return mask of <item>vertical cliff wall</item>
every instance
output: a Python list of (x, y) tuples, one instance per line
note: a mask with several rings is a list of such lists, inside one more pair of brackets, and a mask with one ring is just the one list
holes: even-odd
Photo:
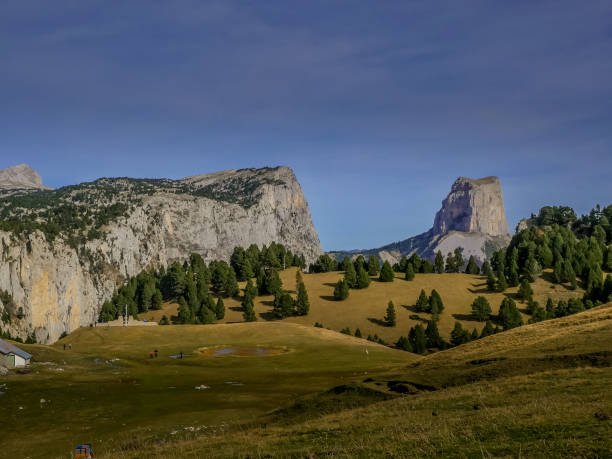
[[(179, 181), (133, 181), (129, 179), (108, 179), (67, 190), (59, 190), (39, 197), (78, 203), (77, 209), (87, 212), (97, 202), (125, 202), (129, 210), (105, 224), (99, 237), (87, 238), (86, 243), (76, 244), (60, 234), (51, 241), (41, 230), (24, 233), (0, 231), (0, 290), (10, 294), (13, 303), (0, 306), (0, 316), (7, 310), (13, 318), (10, 323), (0, 322), (1, 328), (23, 338), (33, 333), (39, 342), (53, 342), (63, 333), (90, 324), (97, 316), (100, 304), (110, 297), (119, 282), (147, 268), (185, 259), (192, 253), (199, 253), (208, 261), (215, 259), (228, 260), (235, 246), (261, 245), (273, 242), (282, 243), (293, 252), (303, 254), (309, 264), (322, 252), (318, 236), (312, 222), (308, 204), (290, 167), (236, 170), (192, 177)], [(4, 203), (14, 203), (9, 196)], [(24, 319), (14, 319), (19, 312)], [(106, 204), (101, 210), (111, 208)]]

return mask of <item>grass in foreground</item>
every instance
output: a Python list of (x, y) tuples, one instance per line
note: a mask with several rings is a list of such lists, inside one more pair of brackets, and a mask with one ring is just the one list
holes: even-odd
[[(329, 331), (286, 323), (257, 323), (228, 325), (108, 328), (81, 329), (53, 346), (26, 345), (22, 347), (35, 356), (32, 371), (26, 375), (13, 373), (0, 380), (0, 418), (2, 422), (0, 457), (66, 457), (77, 444), (91, 442), (98, 455), (132, 442), (133, 437), (155, 444), (172, 438), (187, 427), (221, 431), (229, 424), (247, 423), (274, 410), (290, 405), (295, 399), (359, 380), (417, 360), (416, 356)], [(228, 356), (216, 358), (209, 349), (235, 348), (248, 355), (245, 349), (266, 349), (283, 351), (275, 355)], [(149, 353), (157, 348), (158, 359), (149, 359)], [(72, 351), (63, 351), (63, 344), (73, 343)], [(169, 358), (182, 352), (186, 358), (181, 360)], [(203, 384), (209, 388), (195, 389)]]

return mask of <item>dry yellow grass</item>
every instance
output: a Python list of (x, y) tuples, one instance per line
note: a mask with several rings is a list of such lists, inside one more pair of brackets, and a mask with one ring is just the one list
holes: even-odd
[[(322, 323), (325, 327), (338, 331), (348, 326), (353, 333), (358, 327), (364, 337), (375, 334), (389, 342), (395, 342), (399, 337), (408, 333), (409, 329), (420, 322), (409, 318), (416, 313), (410, 309), (415, 303), (422, 288), (429, 295), (432, 289), (436, 289), (442, 297), (445, 307), (438, 324), (441, 335), (448, 339), (456, 320), (460, 321), (465, 328), (481, 330), (485, 324), (471, 319), (471, 304), (478, 295), (486, 296), (495, 315), (503, 299), (507, 296), (514, 297), (520, 309), (525, 307), (516, 298), (517, 287), (508, 288), (505, 293), (492, 293), (486, 290), (486, 277), (463, 274), (417, 274), (413, 281), (406, 281), (400, 273), (393, 283), (385, 283), (374, 280), (367, 289), (351, 290), (349, 298), (340, 302), (332, 299), (334, 284), (344, 276), (342, 272), (302, 274), (308, 291), (311, 307), (308, 316), (286, 318), (285, 321), (311, 326), (316, 322)], [(555, 300), (582, 297), (583, 291), (579, 289), (572, 291), (563, 286), (552, 284), (541, 277), (532, 285), (535, 300), (544, 305), (549, 296)], [(260, 296), (255, 299), (255, 310), (260, 321), (271, 319), (273, 296)], [(222, 323), (243, 322), (239, 299), (225, 299), (226, 315)], [(382, 321), (389, 300), (394, 302), (397, 315), (397, 327), (387, 327), (376, 321)], [(177, 304), (166, 303), (162, 311), (150, 311), (140, 317), (158, 321), (164, 314), (169, 317), (177, 312)], [(295, 284), (296, 268), (290, 268), (280, 273), (284, 288), (295, 294)], [(430, 318), (430, 314), (420, 313), (421, 323)], [(246, 283), (242, 282), (239, 287), (243, 289)], [(530, 316), (524, 315), (525, 323)]]

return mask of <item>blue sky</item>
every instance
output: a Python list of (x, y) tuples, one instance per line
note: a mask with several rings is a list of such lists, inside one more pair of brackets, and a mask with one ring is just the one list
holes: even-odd
[(291, 165), (304, 188), (324, 249), (372, 248), (428, 230), (455, 177), (500, 176), (510, 225), (544, 205), (571, 205), (581, 214), (597, 203), (612, 203), (612, 4), (608, 1), (315, 1), (169, 1), (3, 0), (0, 11), (0, 168), (26, 162), (39, 171), (47, 185), (57, 187), (105, 176), (165, 177), (174, 178), (232, 168)]

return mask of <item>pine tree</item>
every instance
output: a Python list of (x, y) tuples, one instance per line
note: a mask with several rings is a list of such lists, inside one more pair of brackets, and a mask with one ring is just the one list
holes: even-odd
[(451, 345), (456, 346), (466, 343), (470, 340), (470, 336), (468, 331), (464, 330), (460, 322), (455, 322), (454, 328), (451, 332)]
[(408, 281), (412, 281), (414, 279), (415, 275), (413, 267), (411, 263), (408, 263), (406, 267), (405, 275), (405, 279)]
[(300, 283), (304, 282), (303, 281), (303, 278), (301, 270), (298, 268), (296, 271), (296, 292), (298, 292)]
[(504, 298), (501, 304), (499, 311), (498, 318), (499, 322), (505, 330), (517, 327), (523, 324), (522, 318), (520, 313), (517, 308), (516, 303), (510, 298)]
[(434, 348), (438, 348), (443, 349), (445, 346), (445, 341), (441, 338), (436, 322), (432, 320), (429, 320), (425, 332), (427, 344), (427, 347)]
[(507, 289), (507, 285), (505, 276), (502, 270), (498, 274), (497, 287), (497, 291), (499, 292), (503, 292)]
[(360, 338), (362, 338), (362, 334), (359, 328), (358, 327), (355, 331), (354, 336)]
[(554, 318), (555, 314), (555, 306), (553, 300), (549, 297), (547, 300), (545, 308), (546, 316), (549, 319)]
[(420, 272), (425, 273), (433, 273), (434, 271), (434, 267), (432, 263), (428, 260), (423, 260), (421, 266)]
[(347, 283), (342, 279), (337, 282), (334, 289), (333, 295), (335, 300), (340, 301), (344, 300), (345, 299), (349, 296), (349, 288)]
[(296, 310), (296, 314), (302, 316), (308, 314), (310, 306), (309, 301), (308, 294), (304, 283), (303, 281), (299, 283), (297, 291)]
[(492, 270), (488, 261), (484, 261), (482, 265), (481, 271), (482, 275), (488, 277), (491, 273), (492, 275)]
[(430, 308), (429, 303), (429, 299), (424, 289), (422, 289), (418, 298), (415, 306), (416, 312), (429, 312)]
[(358, 284), (357, 283), (357, 276), (353, 263), (349, 261), (345, 267), (345, 271), (344, 278), (346, 283), (348, 284), (349, 288), (357, 288)]
[(245, 296), (242, 303), (243, 317), (246, 322), (253, 322), (257, 320), (257, 318), (254, 309), (253, 299), (249, 296)]
[(163, 301), (162, 294), (160, 290), (156, 288), (153, 294), (151, 301), (151, 305), (152, 309), (157, 310), (161, 309), (161, 306)]
[(446, 260), (445, 268), (445, 272), (448, 273), (452, 273), (456, 272), (456, 268), (455, 259), (454, 255), (452, 253), (448, 252)]
[(393, 302), (389, 301), (384, 319), (385, 324), (389, 327), (392, 327), (396, 325), (396, 314)]
[(215, 308), (214, 312), (217, 320), (222, 320), (225, 316), (225, 308), (224, 303), (222, 297), (219, 297), (215, 306)]
[(522, 301), (523, 302), (529, 299), (533, 296), (533, 290), (530, 285), (527, 279), (523, 279), (520, 284), (518, 291), (518, 296)]
[(474, 275), (478, 275), (480, 272), (478, 265), (477, 265), (473, 256), (470, 256), (465, 271), (465, 273)]
[(508, 285), (514, 287), (518, 286), (519, 284), (519, 277), (518, 270), (513, 267), (510, 270), (508, 278)]
[(478, 333), (475, 327), (472, 332), (470, 337), (470, 341), (477, 340), (479, 337)]
[(279, 290), (276, 294), (274, 300), (273, 315), (277, 318), (281, 318), (288, 317), (294, 314), (295, 308), (295, 302), (289, 293)]
[(489, 270), (487, 277), (487, 289), (492, 292), (497, 290), (497, 282), (494, 276), (492, 271)]
[(478, 296), (474, 301), (471, 306), (472, 310), (472, 314), (477, 320), (482, 321), (488, 320), (492, 312), (490, 305), (487, 299), (482, 296)]
[(246, 284), (244, 291), (244, 296), (249, 295), (253, 298), (254, 298), (259, 295), (257, 294), (259, 293), (257, 288), (250, 279), (249, 279)]
[(379, 274), (380, 270), (380, 262), (377, 256), (373, 255), (370, 255), (368, 261), (368, 274), (371, 276), (376, 276)]
[(391, 266), (388, 261), (384, 261), (383, 265), (381, 270), (379, 279), (383, 282), (393, 282), (394, 278), (394, 272)]
[(194, 322), (194, 319), (192, 311), (189, 307), (185, 299), (182, 295), (178, 301), (179, 306), (178, 309), (178, 319), (180, 323), (185, 324), (190, 324)]
[(413, 351), (412, 346), (408, 338), (404, 336), (401, 336), (396, 343), (396, 347), (401, 350), (408, 351), (406, 352), (411, 352)]
[(438, 251), (435, 258), (434, 263), (435, 272), (439, 274), (443, 273), (444, 271), (444, 259), (442, 254), (441, 251)]
[(349, 268), (348, 267), (353, 265), (353, 264), (348, 256), (346, 256), (343, 258), (342, 265), (342, 270), (345, 271)]
[(429, 311), (433, 314), (439, 314), (443, 312), (444, 308), (444, 306), (441, 298), (437, 291), (433, 289), (429, 298)]
[(461, 271), (461, 269), (465, 263), (465, 261), (462, 255), (462, 249), (457, 247), (454, 251), (454, 265), (455, 269), (453, 272), (457, 273)]
[(371, 280), (368, 274), (362, 265), (358, 265), (357, 270), (357, 288), (361, 289), (366, 288), (368, 287), (371, 281)]
[(490, 320), (487, 320), (487, 321), (480, 335), (480, 339), (481, 338), (494, 334), (494, 329)]
[(414, 352), (420, 354), (425, 354), (427, 347), (427, 342), (424, 328), (419, 323), (416, 326), (410, 329), (409, 336), (409, 340)]

